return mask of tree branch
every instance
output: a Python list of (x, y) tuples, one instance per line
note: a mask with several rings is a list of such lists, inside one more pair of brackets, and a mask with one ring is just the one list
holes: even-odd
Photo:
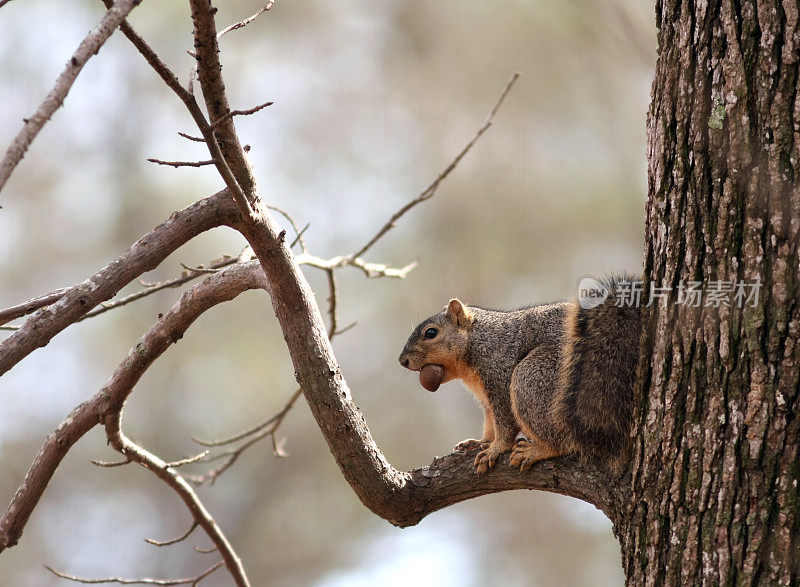
[(209, 119), (214, 122), (213, 137), (218, 144), (222, 157), (229, 167), (246, 198), (248, 204), (236, 200), (244, 217), (248, 217), (249, 208), (258, 197), (257, 183), (236, 132), (233, 117), (229, 115), (231, 111), (225, 90), (219, 58), (219, 47), (214, 16), (216, 11), (209, 0), (190, 0), (191, 14), (194, 27), (194, 45), (198, 76), (201, 85)]
[[(180, 277), (164, 281), (146, 285), (145, 289), (134, 293), (115, 301), (102, 304), (76, 321), (79, 322), (96, 316), (106, 312), (123, 306), (153, 294), (164, 289), (177, 287), (206, 274), (208, 272), (199, 268), (185, 270)], [(221, 258), (211, 261), (206, 269), (215, 271), (225, 267), (236, 263), (238, 258), (226, 255)]]
[(0, 522), (0, 551), (16, 544), (26, 523), (61, 461), (71, 447), (94, 426), (119, 411), (138, 380), (155, 360), (182, 337), (187, 328), (204, 312), (218, 304), (232, 299), (245, 290), (267, 287), (264, 277), (257, 263), (253, 262), (235, 265), (209, 277), (183, 294), (176, 304), (145, 334), (137, 345), (131, 349), (107, 383), (90, 399), (79, 405), (45, 441)]
[(419, 204), (429, 199), (433, 196), (444, 179), (454, 170), (461, 160), (481, 137), (492, 125), (496, 114), (514, 84), (521, 75), (517, 72), (512, 75), (497, 101), (485, 121), (475, 134), (450, 163), (436, 178), (433, 182), (429, 185), (415, 198), (403, 206), (396, 212), (392, 216), (371, 239), (356, 252), (349, 256), (356, 258), (363, 256), (374, 244), (390, 230), (395, 227), (397, 221), (410, 210)]
[(108, 10), (97, 26), (86, 36), (70, 59), (51, 90), (37, 109), (29, 118), (24, 119), (23, 127), (14, 139), (0, 162), (0, 190), (1, 190), (39, 132), (63, 103), (75, 80), (85, 64), (102, 46), (117, 27), (141, 0), (117, 0)]
[(178, 135), (189, 140), (193, 142), (205, 142), (205, 139), (201, 137), (197, 137), (183, 132), (178, 131)]
[(224, 115), (219, 119), (214, 121), (211, 125), (211, 128), (214, 129), (222, 125), (222, 124), (235, 116), (244, 116), (251, 115), (273, 104), (272, 100), (249, 109), (243, 110), (233, 110)]
[(230, 25), (217, 34), (217, 39), (220, 39), (221, 37), (229, 32), (242, 28), (246, 26), (258, 18), (262, 14), (271, 9), (274, 4), (274, 0), (269, 0), (261, 9), (249, 17), (241, 21), (239, 21)]
[(385, 277), (401, 279), (406, 277), (408, 273), (416, 267), (418, 263), (414, 261), (402, 268), (393, 268), (384, 264), (367, 262), (360, 258), (354, 258), (350, 256), (339, 256), (328, 259), (324, 259), (307, 253), (303, 253), (296, 256), (296, 261), (298, 265), (308, 265), (322, 270), (329, 271), (339, 268), (349, 266), (360, 269), (368, 278)]
[[(201, 484), (207, 480), (213, 485), (218, 477), (235, 464), (241, 454), (249, 448), (265, 438), (270, 437), (273, 445), (273, 450), (276, 456), (285, 456), (282, 451), (276, 438), (277, 430), (302, 393), (302, 389), (297, 389), (290, 397), (281, 410), (268, 419), (250, 428), (222, 440), (206, 441), (192, 437), (195, 442), (204, 446), (212, 448), (227, 445), (247, 438), (246, 442), (237, 447), (216, 455), (208, 456), (203, 460), (210, 461), (226, 458), (223, 464), (207, 471), (200, 475), (191, 475), (187, 476), (194, 484)], [(337, 313), (338, 295), (334, 267), (326, 270), (329, 288), (328, 311), (330, 322), (328, 329), (328, 339), (331, 340), (349, 327), (343, 330), (339, 330)], [(296, 227), (290, 217), (291, 224)]]
[(178, 494), (194, 518), (210, 538), (221, 555), (229, 572), (238, 586), (248, 587), (249, 583), (243, 566), (239, 557), (212, 516), (204, 506), (192, 488), (180, 474), (168, 463), (134, 443), (124, 435), (121, 429), (121, 404), (118, 410), (114, 410), (105, 416), (105, 425), (107, 436), (112, 446), (127, 457), (151, 471)]
[(207, 471), (200, 475), (186, 475), (192, 482), (199, 485), (210, 479), (212, 486), (217, 478), (234, 464), (242, 453), (250, 447), (266, 437), (272, 437), (274, 442), (276, 432), (302, 392), (299, 388), (290, 397), (281, 410), (267, 420), (233, 436), (225, 439), (213, 441), (204, 441), (193, 437), (194, 441), (204, 446), (211, 447), (223, 446), (247, 438), (248, 440), (236, 448), (230, 449), (222, 453), (210, 456), (203, 460), (207, 461), (226, 459), (223, 464)]
[(68, 580), (84, 584), (102, 584), (113, 583), (127, 585), (142, 584), (164, 586), (189, 585), (195, 585), (221, 567), (225, 561), (221, 561), (195, 577), (183, 579), (154, 579), (150, 578), (134, 579), (129, 579), (117, 577), (104, 578), (100, 579), (90, 579), (68, 574), (58, 571), (47, 565), (43, 565), (48, 571), (57, 576)]
[(120, 289), (145, 272), (154, 269), (170, 254), (190, 239), (207, 230), (223, 225), (235, 227), (241, 217), (226, 190), (203, 199), (180, 211), (176, 212), (166, 221), (141, 238), (122, 255), (82, 283), (72, 287), (56, 302), (39, 310), (30, 317), (20, 329), (0, 343), (0, 375), (6, 372), (26, 356), (38, 348), (44, 346), (57, 334), (75, 322), (99, 304), (113, 297)]
[[(223, 254), (223, 257), (209, 262), (207, 266), (191, 267), (182, 264), (185, 270), (180, 277), (160, 282), (144, 284), (145, 289), (108, 303), (102, 303), (73, 322), (77, 323), (131, 303), (165, 289), (177, 287), (204, 275), (241, 261), (243, 259)], [(325, 259), (309, 254), (297, 255), (297, 264), (304, 264), (330, 272), (342, 267), (351, 266), (362, 270), (367, 277), (372, 278), (385, 277), (402, 279), (417, 266), (417, 260), (402, 268), (393, 268), (383, 264), (366, 262), (359, 258), (355, 259), (341, 256)], [(4, 323), (54, 303), (63, 297), (72, 288), (63, 288), (0, 311), (0, 330), (18, 331), (20, 326), (3, 326)], [(306, 250), (305, 244), (302, 240), (302, 235), (309, 225), (299, 230), (290, 215), (282, 209), (272, 206), (267, 207), (277, 211), (288, 219), (296, 233), (292, 246), (299, 241), (302, 251)], [(252, 259), (252, 252), (244, 257), (245, 259)], [(251, 251), (248, 245), (245, 251)], [(338, 334), (344, 331), (338, 330)]]
[(310, 224), (306, 224), (302, 229), (298, 229), (298, 225), (292, 216), (285, 210), (273, 205), (267, 205), (266, 207), (270, 210), (276, 211), (284, 217), (291, 225), (296, 235), (289, 248), (293, 248), (295, 244), (300, 243), (302, 253), (308, 252), (307, 251), (306, 245), (302, 237), (306, 230), (309, 228)]
[(150, 162), (165, 166), (170, 166), (175, 168), (182, 167), (201, 167), (215, 164), (215, 160), (189, 161), (169, 161), (152, 158), (148, 158), (147, 161)]
[(42, 307), (47, 306), (59, 300), (70, 288), (62, 288), (27, 301), (0, 311), (0, 326), (10, 321), (27, 315)]
[[(226, 160), (215, 137), (214, 133), (191, 92), (182, 86), (175, 75), (161, 60), (152, 48), (134, 30), (126, 20), (120, 24), (120, 29), (164, 82), (183, 102), (199, 129), (220, 175), (233, 198), (237, 203), (243, 216), (247, 216), (248, 212), (247, 200), (242, 190)], [(102, 0), (107, 7), (113, 5), (112, 0)]]
[(155, 546), (162, 547), (172, 545), (180, 542), (186, 539), (198, 526), (198, 523), (195, 519), (192, 524), (188, 530), (183, 534), (173, 539), (162, 541), (158, 541), (153, 539), (145, 538), (145, 541), (150, 544)]
[(271, 254), (261, 261), (270, 282), (273, 305), (284, 332), (298, 380), (315, 418), (344, 476), (363, 503), (376, 514), (398, 526), (414, 525), (428, 514), (451, 504), (479, 495), (508, 489), (535, 488), (575, 496), (594, 504), (614, 519), (616, 490), (607, 474), (591, 465), (563, 459), (556, 465), (545, 462), (525, 473), (509, 468), (507, 459), (485, 476), (476, 475), (472, 455), (459, 453), (434, 461), (430, 467), (404, 473), (391, 466), (376, 445), (360, 412), (352, 400), (350, 391), (335, 360), (313, 295), (293, 259), (284, 248), (282, 254)]
[(83, 435), (100, 422), (98, 412), (99, 394), (76, 407), (58, 427), (54, 432), (47, 436), (25, 477), (23, 482), (17, 490), (3, 516), (0, 520), (0, 553), (7, 548), (16, 545), (29, 518), (50, 480), (68, 451)]

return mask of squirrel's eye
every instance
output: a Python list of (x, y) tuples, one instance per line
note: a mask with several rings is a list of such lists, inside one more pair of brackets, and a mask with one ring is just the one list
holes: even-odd
[(439, 331), (435, 328), (429, 328), (425, 331), (424, 336), (427, 339), (431, 339), (436, 337)]

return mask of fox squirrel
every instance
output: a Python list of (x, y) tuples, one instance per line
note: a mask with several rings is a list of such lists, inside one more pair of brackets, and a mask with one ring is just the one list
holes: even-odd
[[(465, 305), (457, 299), (452, 299), (443, 311), (423, 321), (411, 334), (399, 358), (401, 365), (420, 374), (420, 383), (433, 392), (444, 382), (460, 378), (473, 392), (486, 410), (481, 439), (468, 439), (455, 446), (457, 451), (481, 449), (475, 459), (476, 471), (482, 475), (494, 466), (502, 454), (511, 451), (510, 464), (525, 471), (538, 461), (572, 453), (597, 460), (618, 471), (624, 463), (631, 422), (632, 391), (638, 357), (641, 320), (639, 307), (617, 303), (622, 288), (634, 283), (633, 277), (619, 276), (600, 282), (609, 294), (593, 308), (584, 308), (577, 300), (534, 306), (511, 311), (499, 311)], [(516, 440), (520, 431), (527, 439)]]

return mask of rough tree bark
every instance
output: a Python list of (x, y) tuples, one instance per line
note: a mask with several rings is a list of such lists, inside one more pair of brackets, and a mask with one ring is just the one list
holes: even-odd
[[(797, 0), (699, 1), (662, 0), (657, 3), (658, 59), (648, 123), (649, 201), (647, 208), (645, 276), (651, 287), (669, 287), (673, 294), (648, 312), (639, 387), (641, 392), (627, 513), (615, 521), (629, 584), (797, 584), (800, 580), (800, 454), (800, 423), (797, 400), (799, 380), (798, 315), (800, 196), (798, 177), (800, 102), (797, 98), (799, 37)], [(691, 308), (676, 304), (679, 285), (701, 280), (706, 291), (717, 280), (762, 284), (757, 304)]]

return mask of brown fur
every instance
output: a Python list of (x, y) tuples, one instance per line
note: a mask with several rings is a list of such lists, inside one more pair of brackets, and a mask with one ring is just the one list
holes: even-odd
[(606, 302), (594, 309), (585, 309), (576, 303), (572, 305), (565, 321), (565, 341), (559, 377), (559, 386), (553, 406), (553, 414), (559, 436), (568, 450), (604, 460), (617, 469), (621, 468), (629, 443), (632, 397), (638, 354), (641, 320), (638, 308), (618, 306), (619, 282), (632, 279), (610, 277), (604, 284), (610, 293)]
[[(596, 459), (615, 468), (623, 461), (628, 438), (633, 380), (638, 349), (639, 309), (615, 307), (618, 279), (611, 278), (606, 284), (612, 294), (605, 303), (591, 310), (581, 308), (576, 301), (537, 306), (508, 312), (466, 306), (456, 299), (450, 301), (443, 311), (422, 322), (410, 336), (400, 357), (402, 365), (417, 372), (426, 364), (438, 364), (444, 368), (443, 382), (461, 378), (485, 409), (484, 432), (479, 440), (470, 439), (458, 444), (456, 450), (482, 449), (475, 458), (476, 471), (484, 473), (493, 466), (503, 453), (513, 450), (511, 464), (526, 470), (535, 462), (569, 453)], [(514, 442), (521, 431), (529, 441)], [(424, 334), (432, 328), (437, 331), (431, 339)]]

